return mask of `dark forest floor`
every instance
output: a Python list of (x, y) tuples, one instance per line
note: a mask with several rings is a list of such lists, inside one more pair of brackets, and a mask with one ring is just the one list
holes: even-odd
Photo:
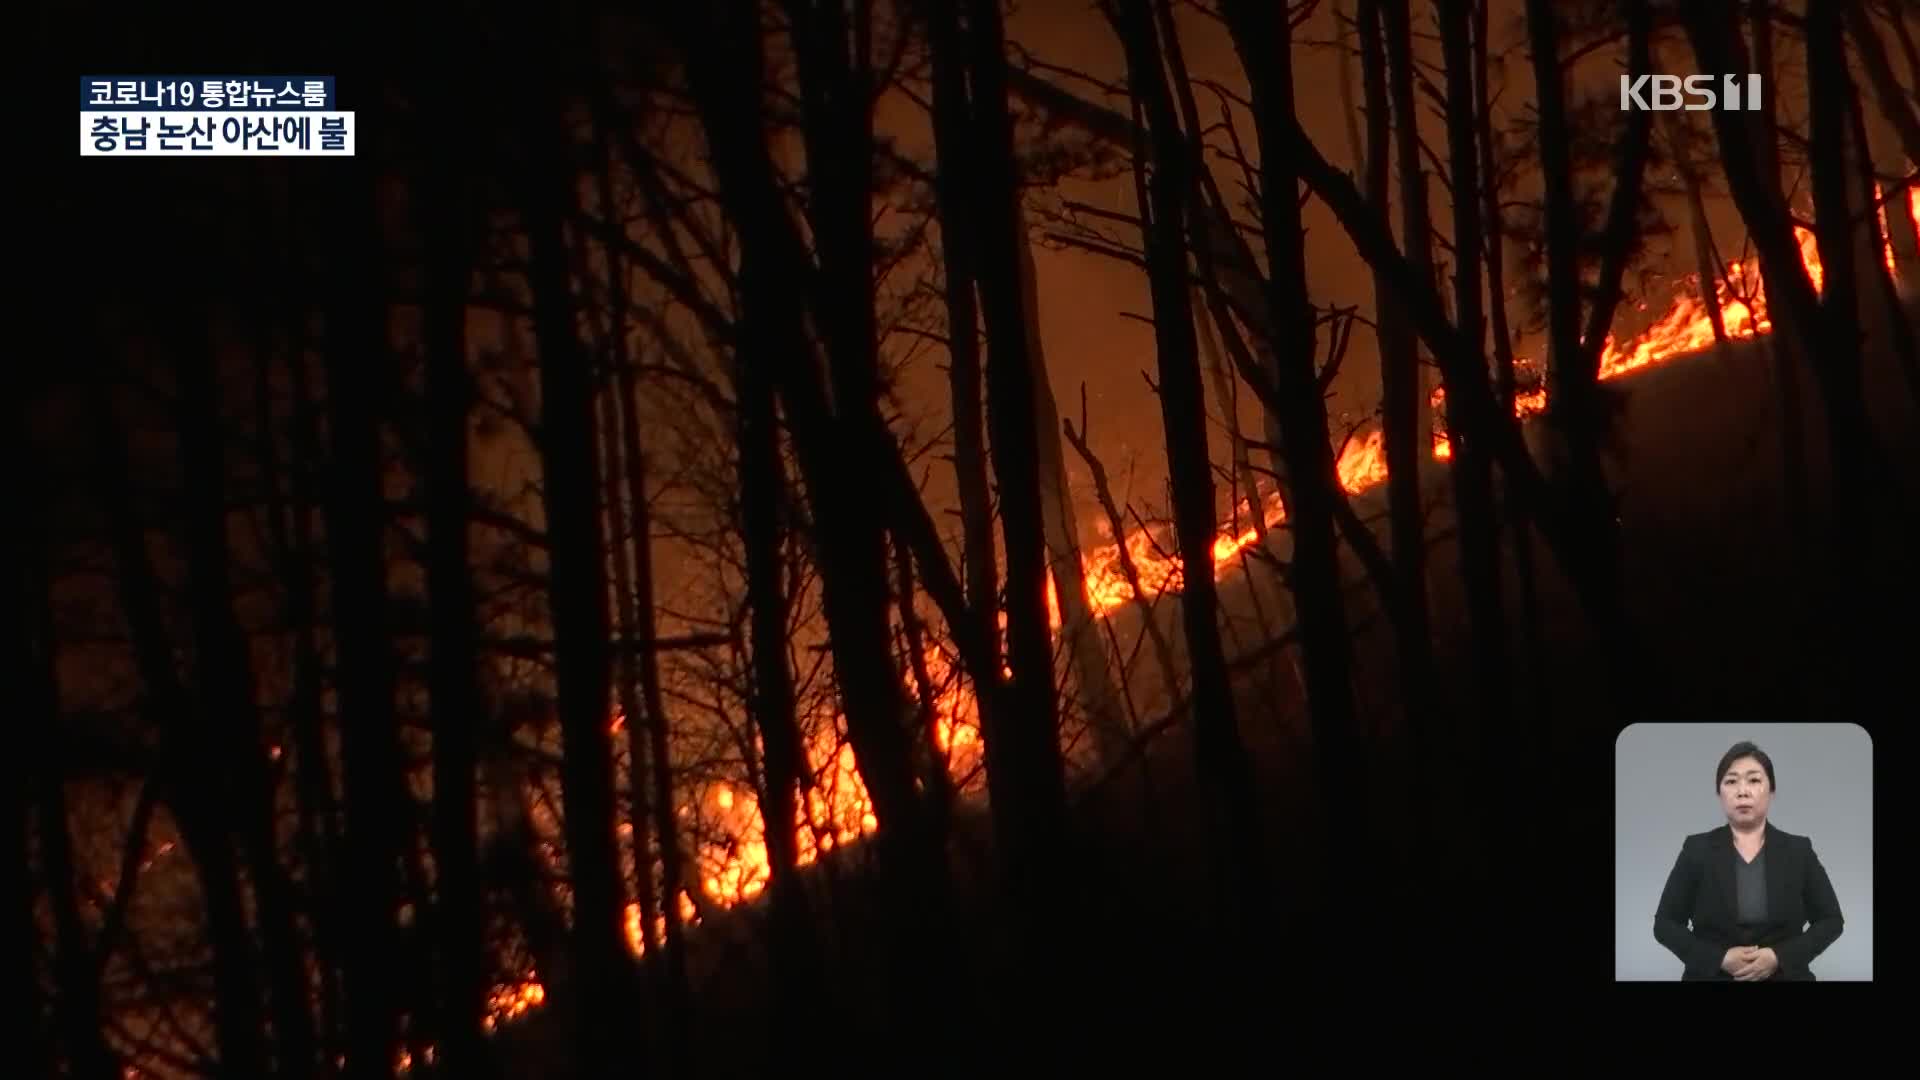
[[(1403, 983), (1470, 982), (1491, 970), (1553, 978), (1553, 940), (1478, 943), (1458, 914), (1479, 901), (1472, 875), (1493, 869), (1458, 854), (1499, 848), (1504, 840), (1476, 832), (1474, 780), (1448, 759), (1412, 768), (1394, 731), (1393, 659), (1384, 623), (1359, 632), (1356, 667), (1373, 774), (1366, 800), (1379, 880), (1370, 899), (1330, 926), (1315, 910), (1312, 872), (1316, 825), (1310, 741), (1294, 669), (1283, 658), (1239, 667), (1240, 726), (1257, 759), (1274, 896), (1271, 926), (1282, 945), (1273, 967), (1251, 968), (1213, 938), (1203, 820), (1185, 725), (1170, 726), (1141, 758), (1076, 806), (1080, 850), (1067, 855), (1077, 887), (1058, 912), (1071, 975), (1048, 1022), (1070, 1037), (1153, 1041), (1185, 1026), (1176, 1018), (1231, 1003), (1251, 1010), (1253, 1045), (1268, 1038), (1260, 1020), (1330, 978), (1381, 993)], [(1617, 473), (1626, 556), (1625, 582), (1639, 648), (1663, 667), (1660, 694), (1623, 716), (1616, 672), (1537, 542), (1548, 699), (1533, 694), (1516, 646), (1513, 705), (1518, 722), (1549, 734), (1549, 753), (1587, 757), (1567, 764), (1605, 810), (1614, 730), (1633, 721), (1826, 719), (1836, 677), (1861, 682), (1852, 689), (1874, 697), (1896, 692), (1892, 669), (1830, 671), (1805, 661), (1800, 642), (1829, 633), (1815, 615), (1796, 614), (1792, 550), (1781, 477), (1777, 395), (1765, 345), (1748, 344), (1647, 369), (1607, 384), (1627, 395)], [(998, 943), (985, 816), (975, 810), (958, 822), (953, 863), (960, 894), (948, 941), (962, 969), (920, 1033), (890, 1029), (878, 903), (856, 851), (806, 873), (831, 974), (817, 999), (826, 1028), (819, 1046), (789, 1058), (770, 1040), (763, 904), (736, 910), (700, 929), (693, 957), (701, 1001), (689, 1042), (710, 1074), (713, 1047), (726, 1047), (719, 1073), (761, 1074), (783, 1061), (853, 1064), (860, 1048), (913, 1045), (911, 1060), (934, 1067), (993, 1045), (998, 1000), (1028, 969)], [(1880, 512), (1890, 543), (1845, 546), (1883, 610), (1914, 610), (1910, 515), (1920, 493), (1920, 424), (1895, 365), (1883, 355), (1868, 366), (1869, 403), (1897, 476)], [(1468, 701), (1464, 615), (1450, 541), (1437, 543), (1431, 575), (1441, 675), (1451, 702)], [(1864, 513), (1831, 507), (1820, 402), (1803, 379), (1814, 540), (1828, 522), (1856, 528)], [(559, 1017), (551, 1008), (520, 1022), (502, 1042), (521, 1076), (552, 1076)], [(1533, 912), (1482, 912), (1490, 920), (1554, 911), (1577, 900), (1543, 894), (1506, 902)], [(1516, 836), (1542, 836), (1533, 808), (1519, 802)], [(1244, 581), (1225, 580), (1222, 597), (1230, 611), (1244, 607)], [(1356, 622), (1374, 613), (1371, 591), (1354, 589)], [(1418, 837), (1451, 834), (1462, 843), (1440, 852)], [(1516, 634), (1521, 623), (1514, 580), (1506, 592)], [(1587, 853), (1602, 875), (1612, 862), (1604, 846)], [(1351, 962), (1330, 973), (1322, 965), (1345, 951)], [(1475, 718), (1456, 712), (1449, 723), (1467, 731)], [(1537, 771), (1544, 763), (1522, 758), (1514, 768)], [(1515, 799), (1542, 790), (1522, 782)], [(1448, 531), (1443, 507), (1432, 528)]]

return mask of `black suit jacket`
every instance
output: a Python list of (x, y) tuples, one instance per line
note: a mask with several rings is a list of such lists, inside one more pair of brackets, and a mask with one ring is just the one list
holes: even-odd
[(1768, 921), (1755, 929), (1738, 926), (1736, 913), (1735, 852), (1730, 826), (1688, 836), (1664, 887), (1655, 916), (1654, 937), (1684, 963), (1684, 981), (1734, 981), (1720, 966), (1728, 948), (1750, 945), (1773, 948), (1780, 966), (1768, 981), (1814, 981), (1809, 965), (1842, 934), (1843, 916), (1830, 880), (1807, 837), (1781, 831), (1768, 823), (1765, 842)]

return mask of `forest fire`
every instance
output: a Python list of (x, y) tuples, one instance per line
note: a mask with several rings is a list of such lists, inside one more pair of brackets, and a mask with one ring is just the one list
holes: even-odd
[[(795, 813), (800, 865), (811, 865), (822, 855), (872, 832), (878, 825), (850, 747), (838, 740), (836, 724), (822, 724), (808, 751), (816, 782), (807, 792), (804, 813)], [(759, 808), (753, 793), (722, 782), (698, 794), (702, 809), (726, 840), (700, 844), (696, 853), (707, 898), (724, 907), (755, 899), (768, 885), (770, 866)], [(1602, 354), (1601, 379), (1614, 379), (1714, 345), (1713, 323), (1694, 276), (1690, 275), (1666, 312), (1624, 343), (1610, 337)], [(925, 658), (933, 706), (935, 742), (957, 780), (973, 772), (981, 748), (977, 708), (946, 654), (929, 646)], [(1727, 334), (1737, 340), (1765, 334), (1772, 329), (1764, 301), (1758, 294), (1759, 266), (1752, 258), (1729, 263), (1716, 291)], [(1136, 528), (1123, 541), (1142, 589), (1151, 596), (1180, 592), (1183, 567), (1169, 540)], [(1120, 543), (1110, 543), (1083, 553), (1087, 598), (1093, 613), (1106, 616), (1135, 599), (1120, 566)], [(1387, 469), (1382, 433), (1377, 428), (1348, 441), (1336, 463), (1340, 482), (1349, 495), (1358, 495), (1386, 481)], [(540, 1006), (546, 994), (535, 976), (496, 988), (489, 1005), (488, 1029)], [(1226, 578), (1239, 567), (1241, 554), (1258, 542), (1262, 528), (1224, 526), (1212, 546), (1214, 578)], [(1816, 289), (1823, 283), (1815, 235), (1796, 227), (1801, 256)], [(1529, 418), (1545, 410), (1545, 390), (1537, 389), (1517, 397), (1515, 415)], [(1287, 513), (1277, 494), (1268, 494), (1263, 503), (1263, 529), (1283, 525)], [(644, 953), (638, 906), (628, 905), (627, 937), (634, 956)], [(1432, 452), (1437, 460), (1450, 457), (1449, 442), (1436, 430)], [(1062, 626), (1057, 600), (1049, 583), (1049, 608), (1055, 630)], [(681, 895), (682, 915), (693, 922), (695, 906)], [(1234, 521), (1250, 521), (1249, 505), (1242, 499)], [(1920, 218), (1920, 188), (1908, 193), (1916, 215)], [(1436, 388), (1432, 403), (1442, 405), (1444, 396)], [(1891, 268), (1894, 256), (1889, 244), (1884, 255)]]
[[(26, 228), (54, 347), (8, 368), (15, 473), (7, 606), (15, 725), (6, 827), (20, 1075), (150, 1080), (773, 1075), (826, 1048), (840, 1068), (887, 1075), (935, 1058), (1075, 1055), (1148, 1037), (1282, 1061), (1246, 972), (1319, 987), (1414, 982), (1580, 982), (1526, 951), (1565, 929), (1554, 911), (1485, 911), (1474, 895), (1611, 896), (1607, 860), (1524, 860), (1546, 777), (1617, 751), (1619, 724), (1666, 715), (1774, 717), (1790, 773), (1855, 771), (1887, 704), (1911, 698), (1897, 626), (1920, 605), (1909, 523), (1920, 482), (1920, 4), (1496, 0), (891, 5), (742, 1), (503, 10), (329, 27), (312, 69), (226, 77), (272, 51), (252, 21), (196, 26), (132, 7), (101, 32), (84, 10), (43, 29), (105, 53), (80, 74), (78, 165), (30, 171)], [(1615, 980), (1870, 979), (1870, 952), (1826, 900), (1793, 956), (1711, 960), (1726, 927), (1687, 927), (1680, 877), (1615, 955)], [(1737, 111), (1618, 93), (1669, 71), (1751, 72)], [(1591, 798), (1554, 817), (1569, 842), (1606, 844), (1620, 822)], [(1872, 868), (1856, 843), (1817, 866), (1850, 909)], [(110, 59), (184, 55), (225, 66), (200, 75), (143, 75)], [(1441, 872), (1423, 919), (1398, 918), (1399, 885)], [(1636, 881), (1666, 872), (1656, 836)]]

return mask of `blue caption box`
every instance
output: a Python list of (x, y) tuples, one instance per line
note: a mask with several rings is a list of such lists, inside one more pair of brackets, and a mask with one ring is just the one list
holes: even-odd
[(80, 79), (80, 111), (223, 112), (337, 111), (335, 77), (307, 75), (89, 75)]

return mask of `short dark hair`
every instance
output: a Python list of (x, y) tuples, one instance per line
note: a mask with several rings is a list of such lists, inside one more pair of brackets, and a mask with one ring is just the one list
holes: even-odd
[(1717, 792), (1721, 781), (1734, 761), (1744, 757), (1752, 757), (1759, 762), (1768, 779), (1770, 792), (1778, 790), (1773, 763), (1768, 755), (1751, 741), (1741, 741), (1733, 745), (1720, 759), (1714, 780), (1714, 788)]

